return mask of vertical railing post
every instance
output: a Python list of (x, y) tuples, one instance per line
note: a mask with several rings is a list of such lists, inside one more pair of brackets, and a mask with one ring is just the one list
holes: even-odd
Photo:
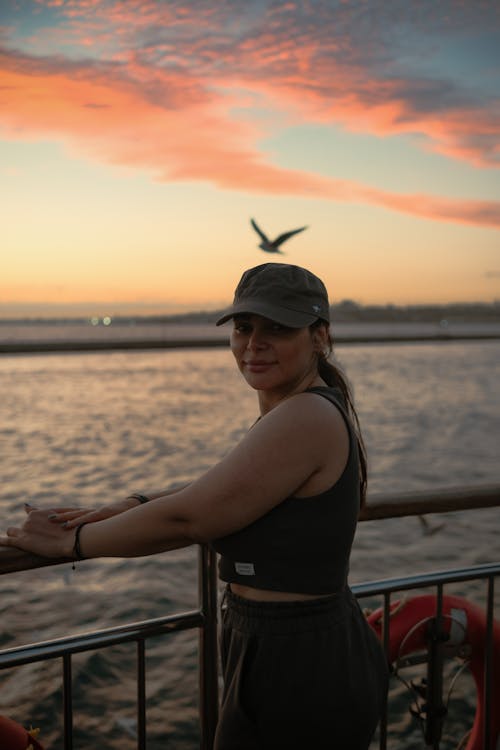
[(200, 659), (199, 680), (199, 693), (201, 737), (200, 746), (202, 750), (212, 750), (218, 716), (218, 648), (217, 625), (217, 611), (218, 607), (217, 584), (216, 553), (207, 545), (200, 545), (199, 550), (199, 604), (203, 618), (203, 624), (200, 629), (199, 644)]
[(426, 708), (425, 737), (426, 745), (434, 750), (439, 750), (442, 733), (442, 726), (447, 710), (443, 702), (443, 678), (444, 644), (449, 638), (443, 627), (443, 585), (438, 582), (436, 598), (436, 616), (430, 620), (428, 636), (429, 640), (427, 676), (427, 697)]
[(63, 661), (63, 711), (64, 733), (64, 750), (72, 750), (73, 746), (73, 717), (72, 694), (72, 667), (71, 654), (64, 654), (62, 659)]
[[(384, 593), (384, 603), (382, 625), (382, 643), (387, 661), (389, 664), (390, 632), (390, 615), (391, 597), (390, 593)], [(380, 750), (386, 750), (387, 746), (388, 724), (388, 697), (386, 697), (384, 704), (382, 717), (381, 718), (379, 728), (379, 746)]]
[(138, 750), (146, 750), (146, 695), (145, 682), (146, 678), (145, 661), (145, 640), (140, 638), (137, 642), (137, 744)]
[[(487, 593), (486, 637), (485, 641), (484, 688), (484, 726), (482, 727), (483, 737), (483, 748), (490, 748), (492, 742), (491, 733), (491, 725), (492, 715), (491, 710), (492, 704), (491, 697), (493, 693), (493, 681), (494, 677), (493, 672), (494, 648), (493, 635), (494, 609), (494, 577), (492, 576), (487, 579), (488, 584)], [(495, 675), (497, 681), (500, 677)]]

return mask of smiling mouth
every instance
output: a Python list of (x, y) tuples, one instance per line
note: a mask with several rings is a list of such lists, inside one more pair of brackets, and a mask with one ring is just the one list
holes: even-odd
[(258, 370), (265, 369), (271, 366), (276, 363), (265, 361), (256, 360), (252, 361), (245, 361), (244, 363), (249, 369), (254, 370)]

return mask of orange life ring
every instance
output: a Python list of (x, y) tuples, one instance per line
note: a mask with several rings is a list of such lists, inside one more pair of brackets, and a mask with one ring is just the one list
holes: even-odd
[(3, 750), (34, 750), (43, 750), (42, 746), (33, 735), (37, 733), (35, 732), (32, 734), (25, 729), (21, 725), (9, 718), (4, 716), (0, 716), (0, 747)]
[[(486, 616), (481, 608), (460, 597), (443, 595), (443, 628), (449, 636), (449, 643), (453, 645), (470, 645), (469, 668), (474, 680), (477, 693), (477, 703), (474, 721), (465, 750), (486, 750), (483, 743), (482, 732), (484, 720), (484, 676), (486, 633)], [(391, 606), (389, 633), (389, 659), (392, 664), (400, 658), (425, 649), (427, 627), (430, 619), (436, 616), (436, 597), (432, 595), (424, 595), (411, 598), (406, 601), (394, 602)], [(490, 737), (490, 744), (487, 750), (498, 750), (500, 746), (500, 622), (493, 621), (493, 648)], [(368, 621), (379, 637), (381, 637), (383, 610), (379, 609), (368, 616)]]

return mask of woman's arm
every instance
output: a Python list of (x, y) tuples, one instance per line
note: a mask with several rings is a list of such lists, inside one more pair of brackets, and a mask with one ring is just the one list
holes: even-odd
[(140, 493), (144, 500), (139, 500), (137, 496), (139, 493), (134, 493), (121, 500), (96, 508), (56, 508), (52, 509), (49, 519), (55, 523), (63, 523), (67, 529), (74, 528), (83, 523), (91, 523), (106, 519), (124, 512), (138, 506), (143, 502), (152, 500), (163, 496), (167, 496), (176, 493), (185, 486), (173, 488), (166, 490), (157, 490), (145, 493)]
[[(196, 543), (203, 543), (241, 529), (259, 518), (284, 499), (295, 493), (330, 461), (337, 445), (340, 453), (344, 451), (348, 436), (344, 421), (337, 409), (324, 399), (314, 394), (303, 393), (282, 402), (257, 423), (224, 459), (187, 487), (173, 494), (155, 499), (114, 517), (84, 526), (80, 531), (80, 548), (84, 557), (115, 556), (125, 557), (147, 555)], [(9, 529), (6, 537), (0, 538), (0, 544), (9, 544), (47, 556), (67, 556), (72, 554), (75, 534), (47, 521), (38, 510), (30, 515), (23, 529)]]

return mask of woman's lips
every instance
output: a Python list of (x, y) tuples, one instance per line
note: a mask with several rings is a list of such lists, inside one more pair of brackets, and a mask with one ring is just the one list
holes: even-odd
[(263, 372), (270, 368), (275, 362), (270, 362), (259, 360), (253, 360), (245, 362), (246, 367), (252, 372)]

